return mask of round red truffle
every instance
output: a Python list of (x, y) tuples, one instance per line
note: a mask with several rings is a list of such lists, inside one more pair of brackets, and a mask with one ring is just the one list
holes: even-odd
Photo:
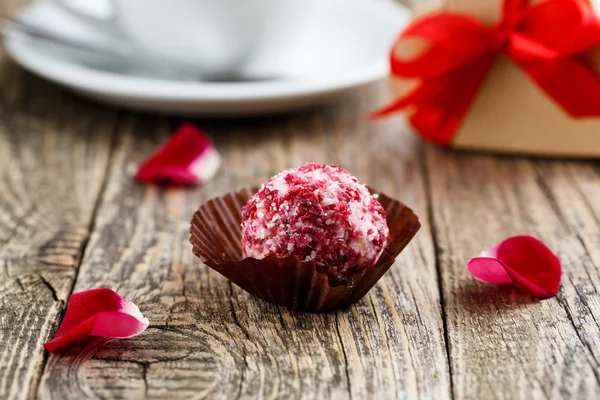
[(386, 245), (389, 232), (383, 207), (355, 177), (339, 166), (310, 163), (297, 168), (285, 170), (274, 176), (251, 198), (242, 210), (242, 244), (244, 256), (260, 259), (270, 256), (282, 258), (293, 256), (302, 261), (314, 261), (318, 271), (327, 273), (331, 286), (348, 284), (354, 275), (375, 265)]

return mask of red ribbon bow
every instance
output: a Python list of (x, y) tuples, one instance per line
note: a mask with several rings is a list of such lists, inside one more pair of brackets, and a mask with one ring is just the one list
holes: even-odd
[(478, 20), (468, 16), (446, 12), (425, 17), (414, 21), (400, 36), (399, 40), (415, 37), (427, 40), (431, 45), (424, 53), (415, 59), (407, 61), (399, 59), (392, 51), (391, 58), (392, 74), (400, 77), (421, 79), (421, 83), (413, 91), (381, 110), (375, 112), (372, 116), (377, 117), (411, 106), (416, 110), (410, 117), (410, 121), (426, 140), (445, 145), (449, 144), (497, 57), (502, 54), (515, 62), (549, 96), (573, 117), (600, 116), (600, 78), (591, 70), (582, 57), (585, 52), (600, 43), (600, 23), (587, 3), (577, 0), (550, 0), (530, 6), (527, 0), (504, 0), (502, 19), (493, 27), (486, 27)]

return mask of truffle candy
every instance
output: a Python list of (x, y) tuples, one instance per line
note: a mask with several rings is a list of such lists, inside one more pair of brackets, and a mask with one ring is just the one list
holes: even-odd
[(319, 272), (327, 273), (331, 286), (349, 284), (354, 275), (374, 266), (385, 248), (389, 234), (384, 208), (355, 177), (339, 166), (310, 163), (300, 167), (282, 171), (273, 177), (251, 198), (242, 210), (242, 245), (245, 257), (260, 259), (270, 256), (282, 258), (294, 256), (300, 260), (314, 262)]

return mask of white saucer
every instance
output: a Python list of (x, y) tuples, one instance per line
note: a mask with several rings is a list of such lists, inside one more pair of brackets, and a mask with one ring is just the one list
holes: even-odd
[[(274, 113), (304, 107), (324, 101), (353, 88), (384, 78), (388, 73), (388, 53), (393, 40), (410, 19), (411, 14), (405, 7), (383, 0), (321, 0), (309, 33), (291, 48), (264, 56), (248, 68), (248, 74), (279, 77), (277, 79), (238, 83), (188, 82), (150, 78), (107, 71), (91, 66), (50, 47), (14, 37), (6, 37), (5, 44), (8, 54), (20, 65), (38, 75), (68, 87), (86, 97), (107, 103), (132, 109), (183, 115), (244, 115)], [(19, 18), (67, 34), (75, 34), (80, 38), (98, 41), (107, 40), (54, 7), (51, 2), (40, 0), (24, 10)]]

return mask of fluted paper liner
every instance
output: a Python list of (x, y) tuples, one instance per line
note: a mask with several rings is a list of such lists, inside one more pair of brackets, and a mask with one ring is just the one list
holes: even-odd
[(201, 206), (192, 219), (190, 231), (194, 254), (206, 264), (248, 292), (267, 301), (295, 310), (313, 312), (324, 312), (346, 307), (361, 299), (391, 266), (395, 262), (395, 258), (405, 247), (414, 236), (420, 227), (417, 216), (405, 205), (371, 189), (371, 193), (379, 194), (378, 200), (385, 210), (391, 237), (382, 255), (375, 266), (367, 269), (354, 276), (350, 284), (338, 286), (329, 286), (327, 273), (318, 272), (313, 262), (301, 262), (293, 256), (281, 259), (273, 256), (260, 260), (249, 258), (243, 258), (242, 245), (241, 213), (243, 207), (258, 188), (247, 188), (211, 200)]

